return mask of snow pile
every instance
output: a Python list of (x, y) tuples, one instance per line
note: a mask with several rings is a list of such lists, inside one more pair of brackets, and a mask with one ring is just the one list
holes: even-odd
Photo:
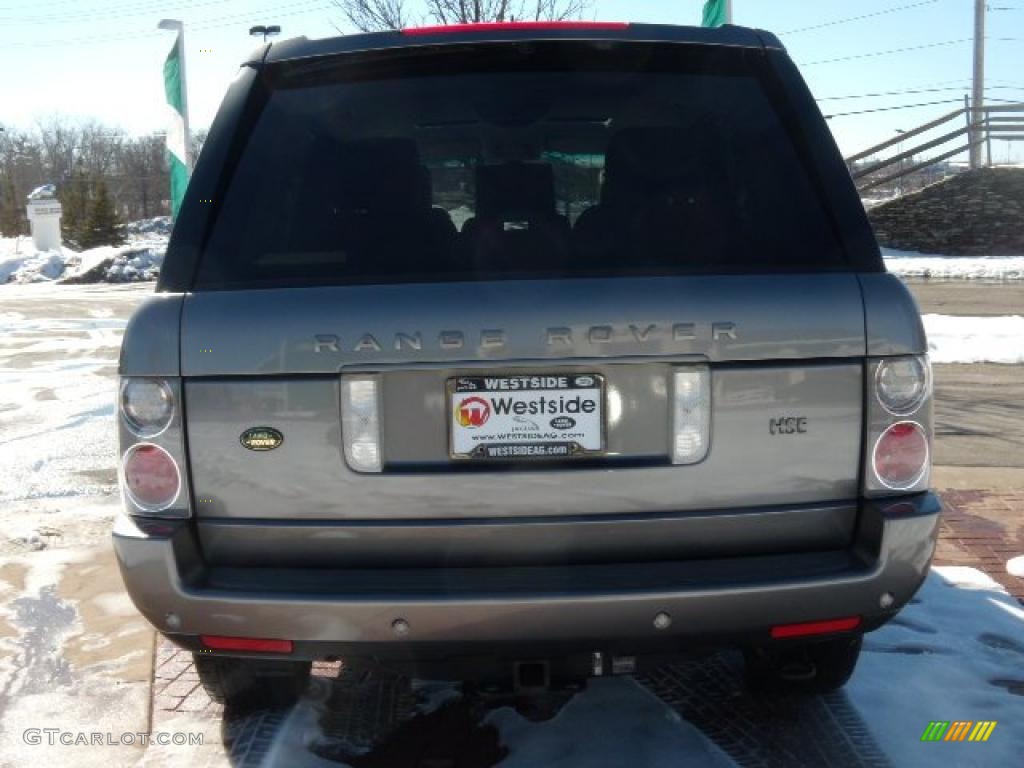
[(165, 255), (166, 244), (158, 246), (147, 246), (131, 245), (114, 248), (109, 246), (89, 250), (76, 255), (78, 259), (77, 263), (69, 260), (69, 269), (62, 282), (69, 283), (92, 283), (101, 282), (118, 283), (151, 281), (156, 280)]
[(10, 282), (23, 283), (53, 280), (60, 276), (65, 270), (65, 255), (55, 251), (35, 251), (29, 238), (0, 238), (0, 284)]
[(167, 216), (161, 216), (130, 222), (124, 226), (124, 230), (129, 239), (144, 237), (156, 237), (169, 238), (171, 233), (172, 223), (171, 217)]
[(928, 341), (929, 353), (932, 363), (965, 363), (984, 362), (1014, 364), (1024, 363), (1024, 316), (954, 316), (934, 314), (927, 314), (922, 317)]
[(1024, 256), (947, 256), (924, 254), (887, 248), (881, 248), (888, 271), (903, 277), (948, 279), (1024, 280)]
[(156, 279), (164, 258), (171, 227), (170, 217), (156, 217), (126, 224), (124, 231), (128, 241), (122, 246), (103, 246), (79, 252), (67, 247), (57, 251), (37, 252), (30, 237), (0, 238), (0, 285), (7, 283), (27, 283), (59, 280), (67, 283), (130, 282), (151, 281)]

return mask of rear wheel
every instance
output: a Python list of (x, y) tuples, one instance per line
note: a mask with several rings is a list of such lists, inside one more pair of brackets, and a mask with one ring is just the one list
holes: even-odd
[(302, 695), (308, 685), (311, 663), (307, 661), (285, 661), (211, 656), (202, 654), (193, 654), (194, 663), (201, 683), (212, 700), (233, 707), (249, 709), (288, 707)]
[(784, 645), (750, 649), (745, 652), (747, 686), (752, 690), (766, 692), (824, 693), (833, 691), (843, 686), (851, 677), (859, 657), (862, 643), (862, 634), (790, 645)]

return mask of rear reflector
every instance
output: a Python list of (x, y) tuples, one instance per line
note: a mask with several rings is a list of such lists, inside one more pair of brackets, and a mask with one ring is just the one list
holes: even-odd
[(584, 22), (562, 21), (527, 21), (523, 22), (474, 23), (428, 26), (408, 28), (401, 30), (402, 35), (418, 36), (496, 31), (553, 31), (564, 30), (595, 31), (610, 31), (627, 29), (629, 24), (625, 22)]
[(289, 640), (233, 637), (221, 636), (200, 635), (201, 642), (208, 648), (218, 650), (228, 650), (258, 652), (291, 653), (293, 649), (293, 642)]
[(130, 498), (140, 509), (150, 512), (159, 512), (169, 507), (178, 497), (181, 487), (181, 477), (176, 463), (169, 453), (159, 446), (147, 443), (135, 445), (128, 450), (123, 460), (123, 471), (122, 478), (126, 492)]
[(780, 625), (771, 628), (771, 637), (775, 639), (801, 637), (834, 633), (853, 630), (860, 626), (862, 619), (858, 616), (830, 620), (792, 624)]

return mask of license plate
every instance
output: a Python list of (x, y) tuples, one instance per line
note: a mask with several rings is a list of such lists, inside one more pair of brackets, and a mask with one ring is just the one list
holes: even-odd
[(604, 408), (604, 381), (598, 374), (531, 374), (508, 376), (463, 376), (448, 380), (450, 456), (457, 459), (524, 460), (529, 459), (563, 459), (601, 454), (605, 449)]

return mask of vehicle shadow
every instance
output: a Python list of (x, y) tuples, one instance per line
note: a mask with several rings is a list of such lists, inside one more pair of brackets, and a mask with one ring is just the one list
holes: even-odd
[(869, 731), (860, 714), (842, 690), (823, 695), (772, 694), (748, 691), (743, 682), (743, 663), (740, 653), (723, 651), (704, 658), (667, 664), (640, 679), (643, 684), (671, 707), (685, 720), (696, 726), (739, 765), (769, 768), (789, 766), (812, 766), (880, 768), (892, 764)]
[[(652, 694), (681, 718), (701, 732), (739, 766), (777, 767), (814, 766), (877, 768), (891, 765), (844, 693), (821, 696), (773, 696), (746, 692), (742, 677), (742, 661), (737, 654), (722, 652), (662, 666), (635, 681), (647, 692), (641, 695), (629, 679), (617, 678), (593, 682), (578, 693), (555, 692), (526, 700), (508, 696), (482, 695), (453, 684), (424, 684), (384, 672), (326, 674), (317, 669), (307, 695), (292, 710), (248, 711), (229, 707), (223, 714), (221, 736), (234, 766), (350, 766), (354, 768), (484, 768), (499, 764), (510, 752), (489, 716), (499, 709), (515, 710), (526, 721), (552, 721), (576, 697), (604, 696), (624, 700), (623, 711), (609, 716), (620, 721), (624, 739), (636, 725), (629, 720), (642, 716), (663, 721), (666, 731), (687, 727), (665, 717), (651, 718), (651, 710), (637, 710), (633, 697)], [(569, 732), (557, 735), (567, 748), (586, 734)]]

